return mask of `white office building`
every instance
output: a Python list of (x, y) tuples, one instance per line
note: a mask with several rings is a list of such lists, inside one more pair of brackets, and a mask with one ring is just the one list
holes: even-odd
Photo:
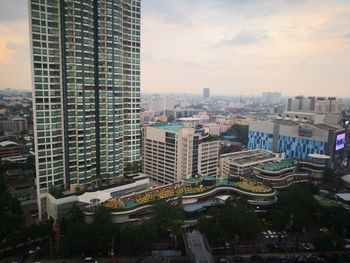
[(205, 176), (212, 176), (216, 177), (218, 173), (219, 143), (218, 137), (211, 136), (202, 130), (199, 131), (194, 128), (186, 127), (179, 124), (160, 123), (150, 126), (143, 127), (143, 140), (142, 155), (143, 173), (151, 178), (149, 179), (158, 184), (167, 184), (194, 177)]

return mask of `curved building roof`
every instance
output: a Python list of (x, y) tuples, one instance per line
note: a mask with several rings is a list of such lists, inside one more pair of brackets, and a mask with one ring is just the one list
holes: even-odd
[(2, 141), (4, 142), (0, 142), (0, 146), (3, 147), (11, 145), (16, 145), (18, 144), (12, 141)]
[(308, 156), (312, 158), (319, 159), (323, 159), (327, 160), (325, 159), (330, 159), (330, 156), (321, 154), (313, 153), (315, 154), (309, 154)]
[(78, 201), (83, 203), (92, 204), (97, 204), (105, 202), (110, 199), (112, 198), (111, 194), (103, 191), (97, 191), (93, 192), (86, 192), (78, 197)]
[(350, 184), (350, 174), (348, 175), (342, 176), (341, 178), (345, 183)]

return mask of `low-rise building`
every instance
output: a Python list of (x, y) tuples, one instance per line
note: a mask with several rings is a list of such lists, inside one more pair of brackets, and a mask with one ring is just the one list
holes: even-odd
[(283, 155), (274, 153), (265, 150), (261, 150), (254, 150), (242, 151), (233, 153), (223, 154), (220, 157), (220, 175), (223, 177), (228, 177), (233, 175), (238, 176), (247, 176), (251, 174), (253, 170), (253, 167), (263, 163), (265, 163), (280, 159), (283, 159)]
[(312, 181), (316, 183), (321, 180), (326, 167), (326, 162), (330, 157), (325, 155), (310, 154), (311, 161), (287, 159), (272, 161), (272, 162), (261, 164), (253, 168), (253, 174), (255, 178), (263, 183), (271, 186), (276, 189), (280, 189), (288, 187), (293, 184), (301, 182)]
[(36, 200), (35, 177), (35, 172), (32, 170), (26, 170), (18, 169), (16, 170), (12, 170), (5, 173), (6, 180), (10, 194), (21, 202), (31, 201), (32, 200)]
[(61, 219), (67, 216), (71, 210), (73, 206), (77, 206), (78, 208), (83, 209), (94, 211), (95, 208), (100, 206), (107, 201), (113, 198), (117, 199), (121, 196), (149, 189), (149, 179), (142, 176), (138, 176), (140, 177), (133, 180), (135, 181), (124, 184), (115, 186), (110, 186), (104, 189), (92, 191), (88, 191), (83, 193), (77, 193), (66, 194), (62, 197), (57, 198), (53, 195), (49, 193), (46, 194), (46, 213), (48, 217), (54, 219), (54, 220)]
[(0, 134), (4, 134), (20, 132), (28, 129), (28, 126), (26, 118), (12, 118), (14, 119), (6, 120), (1, 120), (0, 123)]
[(12, 159), (15, 160), (20, 160), (25, 161), (26, 159), (25, 155), (27, 155), (32, 145), (25, 144), (21, 144), (11, 141), (3, 141), (1, 142), (0, 143), (0, 159), (2, 160), (6, 160), (11, 161)]

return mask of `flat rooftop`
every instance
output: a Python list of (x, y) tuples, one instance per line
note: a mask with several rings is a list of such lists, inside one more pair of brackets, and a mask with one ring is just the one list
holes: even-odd
[(270, 162), (263, 165), (262, 165), (261, 169), (263, 170), (270, 171), (279, 171), (288, 168), (294, 167), (295, 165), (294, 160), (288, 159), (278, 162)]
[(221, 158), (226, 159), (232, 164), (239, 166), (247, 166), (256, 164), (264, 162), (271, 161), (276, 158), (275, 154), (271, 152), (259, 149), (258, 150), (254, 150), (244, 151), (227, 154), (222, 155)]
[(165, 130), (178, 132), (181, 128), (184, 128), (184, 126), (180, 124), (176, 123), (158, 123), (151, 125), (151, 127)]

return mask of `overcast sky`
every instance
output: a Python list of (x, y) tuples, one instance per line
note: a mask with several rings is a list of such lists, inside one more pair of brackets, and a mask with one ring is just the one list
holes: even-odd
[[(142, 50), (141, 63), (142, 67), (141, 86), (143, 92), (176, 92), (201, 93), (203, 88), (210, 87), (212, 95), (258, 95), (265, 91), (279, 91), (286, 95), (315, 95), (350, 96), (350, 0), (142, 0)], [(1, 0), (0, 17), (0, 88), (9, 87), (21, 89), (31, 89), (27, 8), (27, 0)]]

